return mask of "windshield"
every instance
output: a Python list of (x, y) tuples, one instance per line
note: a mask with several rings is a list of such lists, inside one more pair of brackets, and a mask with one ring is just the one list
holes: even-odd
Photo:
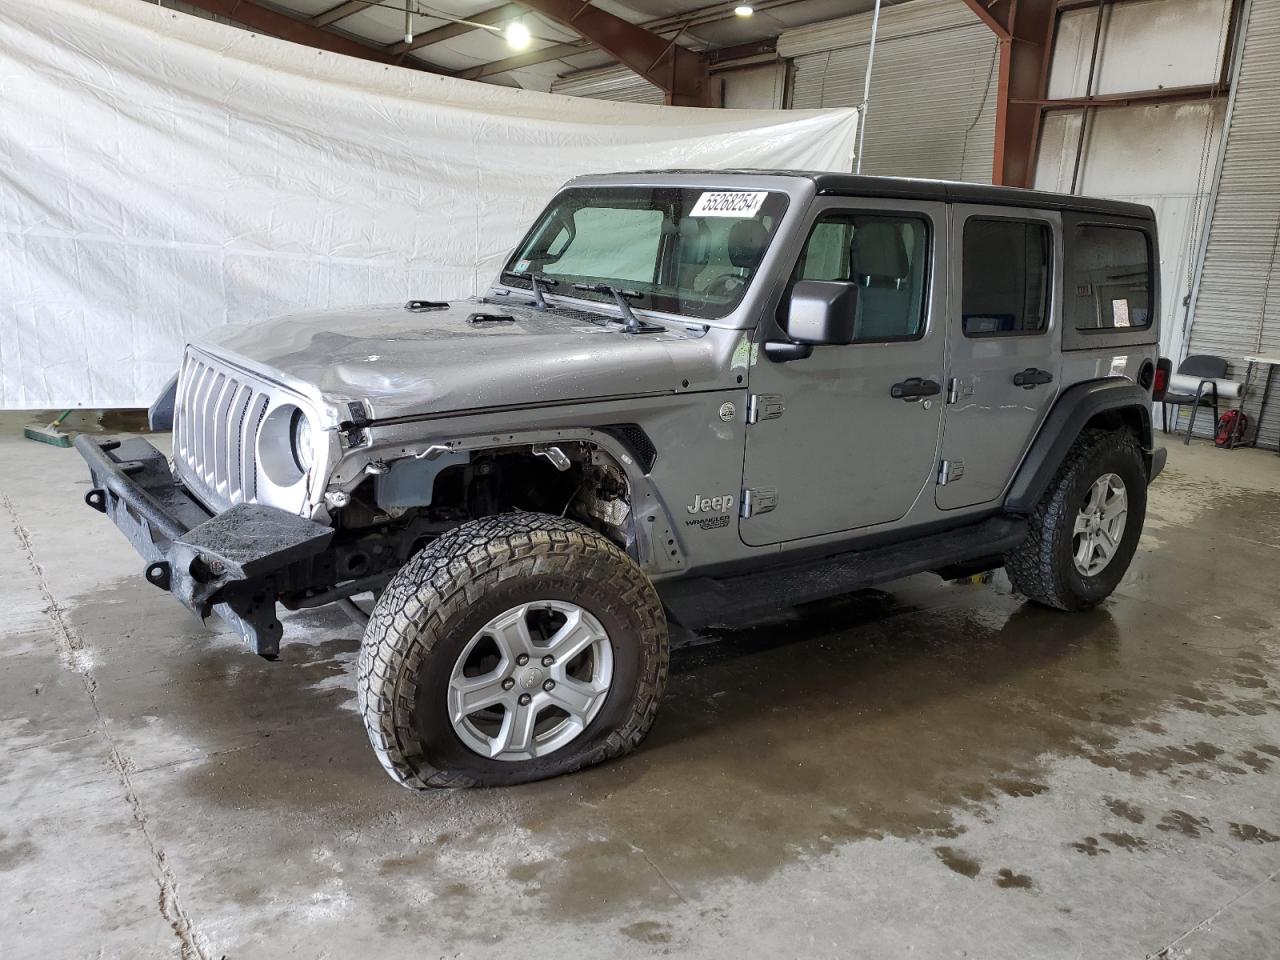
[(636, 307), (706, 319), (722, 319), (741, 302), (787, 207), (788, 197), (782, 193), (759, 191), (712, 191), (695, 188), (604, 187), (570, 188), (556, 197), (517, 249), (501, 275), (504, 283), (529, 289), (531, 274), (541, 277), (544, 292), (614, 303), (616, 296), (607, 289), (577, 290), (574, 285), (615, 287)]

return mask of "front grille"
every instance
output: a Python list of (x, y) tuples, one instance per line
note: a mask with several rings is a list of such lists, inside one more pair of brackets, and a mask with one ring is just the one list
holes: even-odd
[(198, 353), (188, 351), (179, 383), (175, 411), (174, 456), (184, 480), (211, 507), (221, 508), (255, 499), (257, 477), (256, 434), (268, 406), (268, 396), (236, 371), (216, 364)]

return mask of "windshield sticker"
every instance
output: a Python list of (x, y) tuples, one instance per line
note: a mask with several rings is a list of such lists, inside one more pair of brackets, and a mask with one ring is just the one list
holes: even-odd
[(530, 265), (530, 261), (526, 259), (521, 259), (515, 265), (514, 273), (523, 273), (527, 271)]
[(706, 192), (701, 194), (690, 214), (691, 217), (706, 217), (751, 218), (756, 216), (767, 196), (767, 192)]

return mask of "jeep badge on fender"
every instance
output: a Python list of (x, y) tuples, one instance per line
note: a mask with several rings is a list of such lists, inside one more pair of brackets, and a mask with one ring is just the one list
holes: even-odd
[(711, 497), (704, 497), (695, 493), (692, 503), (686, 506), (687, 512), (694, 515), (701, 513), (713, 512), (718, 513), (731, 510), (735, 499), (731, 494)]

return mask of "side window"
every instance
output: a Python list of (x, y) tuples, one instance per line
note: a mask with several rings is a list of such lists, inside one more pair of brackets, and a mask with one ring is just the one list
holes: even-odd
[(1141, 230), (1120, 227), (1080, 224), (1073, 231), (1067, 289), (1067, 295), (1072, 321), (1077, 330), (1121, 329), (1143, 329), (1151, 325), (1150, 297), (1152, 285), (1149, 242)]
[(833, 213), (824, 215), (814, 225), (796, 268), (793, 280), (818, 280), (856, 283), (859, 287), (855, 325), (855, 342), (871, 342), (919, 338), (923, 334), (927, 288), (928, 223), (923, 217), (894, 214)]
[(1051, 254), (1051, 230), (1045, 223), (1015, 220), (970, 218), (964, 225), (962, 263), (962, 330), (969, 337), (1041, 334), (1047, 327)]

